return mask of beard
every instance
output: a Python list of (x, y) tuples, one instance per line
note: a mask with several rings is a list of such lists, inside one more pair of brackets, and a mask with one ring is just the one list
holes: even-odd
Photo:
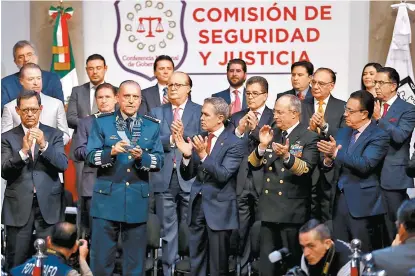
[(245, 80), (246, 79), (241, 79), (236, 82), (233, 82), (232, 79), (227, 78), (228, 82), (229, 83), (231, 87), (237, 88), (242, 86), (244, 84)]

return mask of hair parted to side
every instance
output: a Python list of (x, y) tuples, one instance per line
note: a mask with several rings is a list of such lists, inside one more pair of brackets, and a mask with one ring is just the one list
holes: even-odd
[(312, 219), (307, 222), (300, 228), (299, 233), (307, 233), (311, 231), (315, 231), (316, 233), (316, 239), (322, 241), (327, 239), (331, 239), (331, 233), (329, 229), (326, 225), (315, 219)]
[(227, 102), (222, 98), (216, 97), (209, 97), (211, 98), (207, 98), (204, 100), (204, 104), (211, 104), (214, 108), (216, 116), (217, 115), (222, 115), (224, 118), (224, 122), (228, 119), (229, 113), (229, 106)]

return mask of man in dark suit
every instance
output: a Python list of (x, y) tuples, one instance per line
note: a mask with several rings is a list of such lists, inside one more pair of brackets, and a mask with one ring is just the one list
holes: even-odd
[(162, 105), (151, 110), (152, 116), (160, 120), (160, 138), (164, 149), (165, 159), (163, 168), (158, 172), (150, 173), (149, 182), (155, 192), (156, 212), (161, 221), (162, 237), (163, 242), (162, 249), (163, 272), (165, 276), (171, 276), (172, 265), (177, 261), (178, 255), (178, 233), (180, 221), (187, 221), (190, 191), (194, 179), (185, 181), (177, 169), (181, 161), (182, 157), (173, 140), (173, 134), (176, 132), (180, 133), (185, 139), (200, 133), (200, 122), (201, 106), (192, 102), (189, 98), (192, 86), (192, 82), (189, 76), (182, 72), (174, 72), (170, 78), (168, 85), (168, 93), (169, 103)]
[[(33, 63), (37, 64), (38, 60), (37, 53), (35, 47), (31, 42), (24, 40), (18, 42), (13, 46), (14, 61), (19, 69), (27, 63)], [(17, 98), (18, 95), (22, 89), (22, 86), (19, 80), (19, 72), (5, 77), (1, 81), (1, 110), (3, 110), (4, 105), (8, 103)], [(64, 97), (60, 80), (59, 76), (55, 73), (48, 72), (41, 70), (42, 75), (43, 89), (42, 91), (44, 94), (59, 100), (64, 104)]]
[(139, 110), (139, 114), (143, 115), (145, 114), (149, 114), (153, 108), (160, 106), (160, 105), (168, 103), (168, 98), (167, 94), (168, 90), (167, 85), (168, 81), (174, 70), (174, 63), (170, 56), (165, 55), (161, 55), (156, 58), (153, 67), (154, 71), (154, 75), (157, 80), (157, 84), (153, 86), (147, 88), (142, 91), (142, 103)]
[(62, 219), (64, 210), (63, 199), (64, 190), (57, 173), (66, 171), (68, 163), (65, 153), (61, 131), (39, 123), (40, 114), (43, 107), (38, 92), (23, 90), (17, 99), (17, 105), (16, 110), (21, 118), (21, 124), (7, 132), (2, 134), (1, 155), (1, 173), (7, 184), (2, 211), (2, 222), (6, 227), (6, 257), (8, 269), (23, 263), (29, 257), (33, 230), (36, 229), (36, 236), (44, 238), (50, 234), (53, 225)]
[[(95, 94), (95, 99), (98, 111), (99, 112), (79, 120), (73, 143), (74, 152), (74, 156), (77, 161), (84, 162), (86, 158), (86, 149), (88, 140), (94, 120), (102, 115), (109, 113), (114, 112), (115, 108), (117, 91), (115, 87), (108, 83), (102, 83), (96, 87)], [(93, 186), (96, 180), (97, 174), (97, 169), (96, 167), (85, 165), (87, 166), (83, 166), (82, 174), (80, 179), (81, 181), (78, 188), (79, 195), (82, 199), (81, 208), (80, 207), (82, 231), (86, 231), (89, 236), (92, 223), (90, 215), (90, 203), (93, 192)]]
[(276, 101), (274, 109), (274, 120), (278, 128), (274, 130), (268, 125), (264, 125), (259, 132), (259, 144), (250, 155), (248, 160), (252, 170), (264, 170), (263, 190), (259, 200), (259, 216), (261, 221), (260, 238), (260, 269), (261, 275), (278, 275), (278, 266), (269, 262), (268, 255), (273, 251), (283, 247), (288, 248), (293, 256), (291, 265), (299, 265), (302, 252), (298, 240), (298, 231), (303, 224), (310, 219), (311, 197), (311, 174), (318, 161), (318, 151), (316, 145), (319, 137), (314, 132), (307, 130), (307, 126), (300, 124), (301, 108), (301, 102), (295, 95), (285, 95)]
[(404, 101), (397, 94), (397, 90), (400, 80), (398, 72), (394, 69), (389, 67), (385, 67), (378, 70), (374, 82), (378, 101), (376, 101), (373, 116), (372, 118), (377, 122), (378, 127), (384, 130), (389, 134), (390, 140), (390, 144), (383, 166), (381, 173), (381, 186), (387, 210), (386, 224), (390, 240), (388, 244), (392, 242), (396, 234), (396, 230), (395, 223), (397, 210), (404, 200), (408, 198), (407, 192), (407, 188), (414, 188), (414, 180), (406, 175), (405, 170), (409, 160), (410, 143), (415, 125), (415, 106)]
[(221, 98), (206, 98), (202, 107), (201, 124), (202, 129), (208, 132), (208, 137), (196, 136), (192, 139), (187, 137), (187, 144), (180, 133), (174, 134), (174, 140), (178, 148), (183, 154), (180, 170), (181, 174), (186, 181), (196, 177), (191, 189), (188, 220), (190, 233), (189, 242), (191, 275), (200, 276), (208, 275), (209, 270), (211, 275), (228, 275), (229, 267), (228, 263), (231, 231), (238, 228), (238, 214), (235, 189), (236, 183), (236, 174), (246, 150), (243, 142), (232, 133), (225, 129), (224, 123), (229, 113), (229, 105)]
[[(334, 88), (336, 81), (336, 75), (330, 68), (320, 68), (315, 71), (311, 85), (310, 97), (306, 97), (302, 102), (302, 115), (301, 122), (308, 125), (309, 129), (317, 133), (320, 140), (329, 140), (330, 135), (334, 137), (339, 129), (345, 126), (344, 117), (343, 117), (345, 102), (332, 96), (331, 92)], [(332, 220), (332, 212), (330, 205), (332, 194), (331, 183), (334, 175), (334, 171), (324, 172), (316, 168), (312, 175), (313, 181), (313, 196), (312, 215), (324, 222)], [(329, 223), (330, 228), (333, 226)]]
[(265, 78), (258, 76), (253, 76), (246, 83), (246, 89), (245, 93), (247, 101), (248, 108), (233, 114), (230, 119), (232, 127), (235, 127), (235, 135), (239, 138), (243, 140), (248, 147), (248, 151), (242, 162), (237, 175), (237, 184), (236, 188), (240, 223), (239, 234), (240, 239), (239, 254), (242, 256), (241, 261), (241, 266), (243, 270), (249, 259), (251, 251), (249, 235), (249, 231), (252, 225), (258, 218), (256, 214), (258, 207), (259, 194), (261, 194), (263, 181), (263, 172), (250, 170), (248, 164), (248, 155), (259, 145), (259, 130), (264, 125), (271, 125), (273, 121), (273, 115), (272, 110), (267, 107), (266, 104), (268, 93), (268, 83)]
[[(104, 57), (98, 54), (93, 54), (88, 57), (86, 61), (86, 72), (90, 81), (82, 85), (74, 87), (72, 90), (67, 109), (67, 119), (69, 127), (75, 130), (74, 134), (76, 135), (78, 123), (81, 119), (97, 112), (98, 112), (97, 105), (95, 98), (95, 93), (97, 86), (104, 82), (105, 75), (107, 70), (107, 66)], [(72, 142), (69, 157), (74, 162), (76, 173), (76, 187), (79, 195), (81, 192), (81, 185), (83, 173), (84, 162), (74, 156), (75, 143)]]
[(344, 115), (347, 126), (339, 130), (335, 139), (331, 136), (329, 141), (322, 140), (317, 144), (319, 149), (324, 155), (322, 166), (325, 171), (335, 170), (332, 184), (333, 192), (333, 200), (332, 198), (334, 236), (338, 239), (349, 241), (353, 238), (359, 238), (362, 242), (362, 251), (367, 252), (372, 248), (368, 230), (373, 226), (373, 220), (386, 213), (380, 187), (380, 174), (385, 156), (389, 145), (389, 137), (386, 132), (379, 128), (371, 120), (374, 107), (374, 100), (373, 95), (363, 90), (352, 93), (345, 107)]
[(377, 270), (384, 270), (389, 275), (408, 275), (410, 269), (414, 267), (415, 261), (415, 199), (405, 201), (399, 208), (397, 212), (397, 220), (396, 224), (398, 229), (398, 233), (391, 247), (372, 252), (373, 261)]
[(288, 94), (297, 96), (301, 100), (307, 99), (311, 99), (312, 97), (310, 90), (311, 90), (310, 83), (313, 77), (314, 67), (312, 63), (303, 59), (302, 61), (298, 61), (292, 64), (291, 69), (291, 82), (293, 88), (287, 91), (277, 94), (277, 99), (284, 95)]
[(164, 159), (163, 149), (159, 135), (159, 121), (151, 117), (138, 115), (138, 111), (141, 101), (141, 88), (135, 81), (127, 80), (120, 84), (117, 96), (120, 109), (113, 113), (109, 113), (96, 119), (93, 124), (87, 145), (87, 163), (98, 167), (97, 178), (93, 188), (93, 194), (91, 203), (92, 229), (91, 258), (91, 269), (94, 275), (112, 275), (114, 268), (117, 243), (120, 233), (122, 238), (123, 262), (123, 275), (144, 275), (145, 271), (144, 265), (146, 248), (146, 232), (147, 226), (149, 189), (148, 180), (148, 171), (159, 171), (163, 165)]
[(247, 71), (247, 66), (244, 60), (240, 59), (233, 59), (228, 62), (227, 67), (227, 79), (230, 85), (229, 88), (217, 93), (213, 94), (212, 97), (219, 97), (224, 99), (230, 106), (230, 113), (231, 115), (242, 110), (247, 108), (246, 101), (244, 83), (246, 79)]

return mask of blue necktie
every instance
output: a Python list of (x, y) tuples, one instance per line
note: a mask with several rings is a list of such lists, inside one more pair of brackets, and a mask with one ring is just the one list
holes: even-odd
[[(348, 147), (347, 152), (349, 152), (349, 151), (354, 144), (355, 144), (356, 140), (356, 136), (359, 132), (358, 130), (354, 130), (352, 133)], [(346, 179), (343, 175), (344, 174), (341, 174), (338, 183), (338, 188), (342, 191), (347, 180)]]
[(126, 133), (129, 139), (133, 138), (132, 137), (132, 133), (133, 119), (130, 117), (129, 116), (126, 120), (126, 127), (127, 125)]

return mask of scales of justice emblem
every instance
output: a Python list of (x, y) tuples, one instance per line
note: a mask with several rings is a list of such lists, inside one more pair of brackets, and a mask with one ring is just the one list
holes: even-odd
[(184, 32), (183, 22), (186, 3), (178, 0), (174, 1), (148, 0), (144, 1), (116, 1), (114, 4), (116, 10), (117, 20), (117, 33), (114, 44), (114, 53), (117, 61), (123, 69), (129, 72), (140, 76), (150, 81), (154, 79), (153, 72), (153, 65), (154, 61), (158, 55), (169, 55), (175, 63), (175, 68), (179, 68), (185, 59), (187, 52), (187, 42)]

